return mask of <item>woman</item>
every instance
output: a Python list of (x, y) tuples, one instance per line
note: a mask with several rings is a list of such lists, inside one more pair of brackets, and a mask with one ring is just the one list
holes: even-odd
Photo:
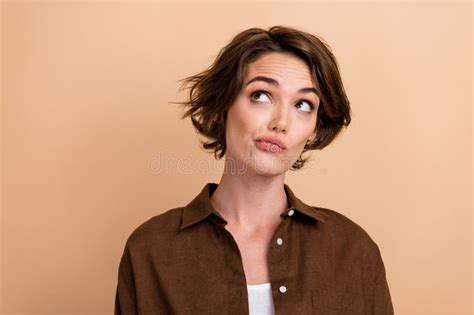
[(284, 181), (286, 171), (301, 169), (307, 160), (301, 156), (307, 151), (325, 148), (350, 121), (350, 109), (336, 61), (328, 46), (315, 36), (289, 27), (275, 26), (266, 30), (254, 28), (239, 33), (218, 55), (215, 62), (204, 72), (185, 79), (185, 84), (191, 84), (189, 100), (182, 104), (188, 108), (182, 118), (190, 116), (197, 131), (209, 139), (203, 146), (213, 151), (216, 158), (226, 157), (224, 171), (219, 183), (207, 183), (196, 197), (185, 206), (171, 209), (148, 220), (135, 229), (128, 239), (120, 263), (115, 305), (115, 314), (394, 314), (380, 249), (361, 227), (343, 215), (333, 210), (309, 205), (300, 200)]

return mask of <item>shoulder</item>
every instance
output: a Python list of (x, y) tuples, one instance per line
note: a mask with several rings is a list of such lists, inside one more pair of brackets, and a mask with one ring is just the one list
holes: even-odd
[(375, 256), (379, 255), (379, 249), (377, 244), (372, 237), (361, 225), (340, 212), (333, 209), (313, 206), (316, 210), (323, 213), (326, 219), (324, 224), (322, 224), (324, 232), (329, 237), (334, 244), (346, 248), (351, 247), (357, 250), (363, 255), (368, 255)]
[(177, 233), (180, 224), (183, 207), (177, 207), (165, 211), (148, 219), (133, 229), (126, 242), (127, 246), (140, 247), (149, 245), (155, 243), (160, 240), (165, 239), (167, 235), (172, 235)]

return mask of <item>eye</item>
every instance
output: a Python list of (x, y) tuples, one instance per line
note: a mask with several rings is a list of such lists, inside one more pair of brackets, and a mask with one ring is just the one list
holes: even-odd
[(307, 106), (301, 107), (299, 108), (304, 108), (303, 112), (304, 111), (307, 112), (311, 112), (314, 108), (313, 104), (311, 102), (304, 100), (301, 101), (296, 105), (300, 104), (304, 104)]
[(253, 101), (258, 101), (261, 95), (267, 96), (266, 97), (269, 101), (268, 97), (267, 92), (263, 91), (259, 91), (261, 90), (257, 91), (253, 93), (252, 93), (251, 97)]
[[(303, 108), (301, 111), (309, 113), (314, 109), (314, 106), (312, 102), (305, 100), (300, 100), (297, 104), (296, 106), (299, 108)], [(260, 99), (262, 95), (269, 101), (271, 101), (270, 100), (268, 96), (269, 93), (265, 91), (261, 90), (258, 90), (251, 94), (251, 97), (252, 101), (262, 102), (258, 100)], [(302, 104), (307, 105), (301, 107), (298, 105)]]

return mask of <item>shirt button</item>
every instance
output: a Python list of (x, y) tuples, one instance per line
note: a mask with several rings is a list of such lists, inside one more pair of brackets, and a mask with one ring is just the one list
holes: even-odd
[(288, 212), (288, 216), (292, 216), (294, 214), (294, 210), (292, 209), (291, 208)]
[(277, 238), (277, 243), (278, 245), (282, 245), (283, 243), (283, 242), (282, 238)]
[(280, 286), (279, 289), (279, 290), (281, 293), (285, 293), (287, 290), (288, 289), (284, 286)]

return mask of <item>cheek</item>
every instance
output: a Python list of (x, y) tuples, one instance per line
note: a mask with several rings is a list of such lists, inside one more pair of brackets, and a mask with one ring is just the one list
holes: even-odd
[(241, 137), (246, 138), (248, 133), (252, 133), (256, 130), (260, 129), (264, 126), (266, 118), (266, 113), (259, 109), (249, 102), (243, 101), (234, 104), (229, 111), (228, 115), (227, 126), (231, 128), (229, 128), (229, 133), (234, 134)]
[(248, 122), (245, 118), (246, 116), (239, 104), (234, 104), (229, 110), (226, 123), (226, 145), (228, 150), (232, 152), (240, 152), (239, 148), (243, 147), (243, 142), (247, 137), (246, 135), (249, 131), (250, 126), (248, 126)]
[(296, 147), (298, 147), (298, 150), (303, 149), (308, 139), (313, 136), (315, 127), (315, 120), (313, 124), (313, 122), (308, 120), (308, 121), (299, 125), (297, 130), (295, 130), (297, 135), (295, 138), (296, 139)]
[(305, 125), (304, 131), (303, 131), (306, 136), (306, 140), (314, 135), (316, 126), (316, 117), (315, 115), (310, 117), (312, 118), (310, 120), (309, 118), (307, 122)]

